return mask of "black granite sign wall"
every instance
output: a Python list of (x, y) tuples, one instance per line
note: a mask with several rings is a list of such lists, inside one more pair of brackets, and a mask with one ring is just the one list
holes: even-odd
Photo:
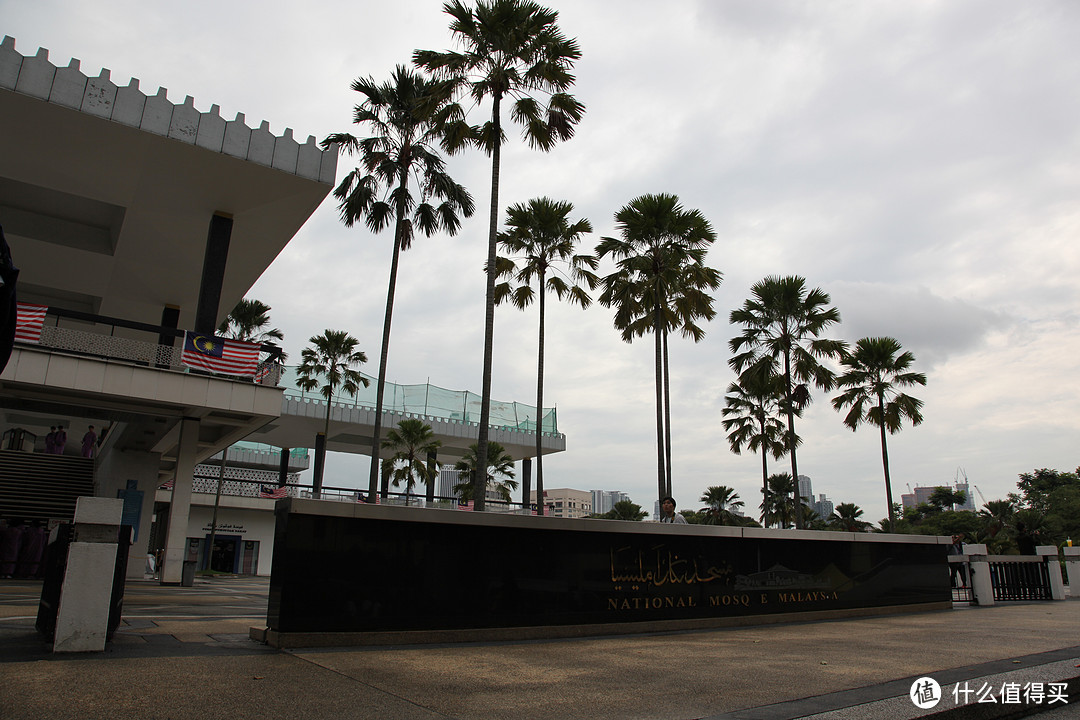
[[(583, 624), (701, 618), (948, 602), (951, 593), (944, 545), (900, 542), (787, 539), (772, 537), (735, 537), (633, 531), (634, 525), (619, 524), (628, 531), (610, 532), (611, 521), (552, 522), (549, 530), (542, 522), (491, 524), (412, 522), (371, 517), (333, 517), (289, 512), (279, 506), (267, 625), (278, 632), (337, 632), (456, 629)], [(446, 511), (412, 509), (406, 512), (437, 517)]]

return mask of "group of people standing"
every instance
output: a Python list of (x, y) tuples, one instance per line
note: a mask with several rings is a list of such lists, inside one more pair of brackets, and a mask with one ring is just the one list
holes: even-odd
[[(45, 438), (45, 453), (63, 455), (67, 444), (67, 434), (63, 425), (49, 427), (50, 431)], [(93, 425), (89, 425), (86, 434), (82, 437), (81, 454), (83, 458), (91, 458), (95, 456), (98, 444), (98, 436)]]

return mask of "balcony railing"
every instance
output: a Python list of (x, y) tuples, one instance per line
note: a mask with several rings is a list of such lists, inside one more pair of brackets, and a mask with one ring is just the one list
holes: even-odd
[[(49, 306), (37, 346), (73, 354), (124, 361), (139, 365), (190, 372), (191, 368), (182, 363), (184, 330), (159, 326), (58, 308)], [(260, 356), (260, 362), (254, 377), (243, 378), (235, 375), (219, 375), (234, 380), (243, 379), (271, 387), (278, 387), (282, 374), (282, 367), (279, 361), (281, 349), (272, 344), (264, 344)], [(60, 326), (63, 320), (94, 324), (92, 329), (79, 329)], [(152, 336), (154, 340), (129, 337), (134, 334)], [(124, 334), (118, 335), (118, 328)]]

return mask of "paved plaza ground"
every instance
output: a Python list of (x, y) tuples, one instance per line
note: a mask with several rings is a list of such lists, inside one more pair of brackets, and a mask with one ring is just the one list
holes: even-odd
[[(122, 625), (103, 654), (55, 655), (33, 629), (41, 583), (0, 579), (0, 720), (113, 718), (242, 719), (266, 718), (475, 719), (508, 718), (616, 720), (664, 720), (737, 718), (842, 720), (864, 718), (896, 720), (940, 714), (942, 718), (1004, 717), (1038, 709), (1040, 720), (1080, 717), (1079, 681), (1058, 685), (1080, 676), (1080, 600), (958, 608), (948, 611), (820, 622), (563, 640), (439, 645), (276, 650), (249, 639), (249, 627), (265, 625), (267, 578), (197, 578), (194, 588), (162, 587), (154, 581), (128, 582)], [(976, 703), (978, 690), (999, 696), (1014, 682), (1017, 689), (1065, 691), (1068, 702)], [(933, 710), (919, 710), (908, 696), (913, 682), (924, 675), (938, 681), (944, 697)], [(952, 693), (970, 689), (969, 706), (957, 708)]]

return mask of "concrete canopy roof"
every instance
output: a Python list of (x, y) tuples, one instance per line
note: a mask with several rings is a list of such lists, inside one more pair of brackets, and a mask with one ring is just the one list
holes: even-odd
[[(85, 99), (78, 108), (62, 103), (64, 89), (79, 66), (57, 69), (48, 85), (47, 52), (23, 59), (15, 88), (0, 88), (0, 113), (7, 127), (0, 135), (0, 218), (10, 244), (17, 249), (23, 299), (64, 299), (66, 308), (157, 324), (166, 305), (180, 307), (180, 327), (193, 324), (209, 221), (214, 212), (230, 215), (234, 221), (218, 319), (222, 320), (329, 193), (336, 169), (336, 152), (320, 152), (311, 137), (305, 147), (292, 140), (290, 131), (275, 139), (266, 126), (251, 131), (241, 117), (229, 123), (212, 113), (198, 113), (190, 96), (184, 105), (172, 105), (162, 92), (149, 98), (131, 86), (117, 89), (109, 118), (93, 110)], [(69, 95), (92, 96), (96, 85), (109, 85), (105, 70), (102, 78), (86, 79), (83, 91)], [(0, 62), (9, 64), (14, 44), (6, 39)], [(235, 141), (237, 123), (247, 134), (247, 142)], [(130, 110), (142, 97), (142, 111), (137, 120)], [(200, 127), (216, 126), (217, 132), (200, 136)]]
[[(18, 289), (19, 300), (159, 326), (166, 306), (179, 308), (179, 328), (194, 328), (210, 220), (215, 213), (230, 216), (233, 222), (217, 318), (220, 322), (297, 232), (330, 191), (336, 174), (337, 150), (321, 151), (312, 136), (303, 146), (293, 139), (291, 130), (276, 138), (266, 123), (252, 130), (241, 116), (225, 122), (214, 105), (208, 113), (196, 110), (190, 96), (180, 106), (169, 101), (163, 88), (154, 96), (143, 95), (134, 79), (124, 88), (112, 83), (107, 68), (95, 79), (81, 74), (78, 59), (61, 69), (49, 63), (47, 49), (26, 58), (16, 51), (13, 38), (5, 37), (0, 47), (0, 158), (0, 221), (20, 273)], [(104, 392), (75, 383), (16, 380), (11, 364), (4, 374), (3, 423), (42, 433), (59, 421), (115, 421), (124, 425), (112, 442), (142, 439), (166, 457), (175, 454), (178, 416), (203, 416), (199, 454), (208, 456), (251, 432), (280, 412), (280, 389), (254, 389), (271, 393), (275, 407), (271, 413), (261, 400), (256, 411), (215, 411), (211, 401), (204, 412), (183, 393), (177, 401)], [(29, 349), (23, 362), (52, 367), (56, 362), (33, 358)]]

